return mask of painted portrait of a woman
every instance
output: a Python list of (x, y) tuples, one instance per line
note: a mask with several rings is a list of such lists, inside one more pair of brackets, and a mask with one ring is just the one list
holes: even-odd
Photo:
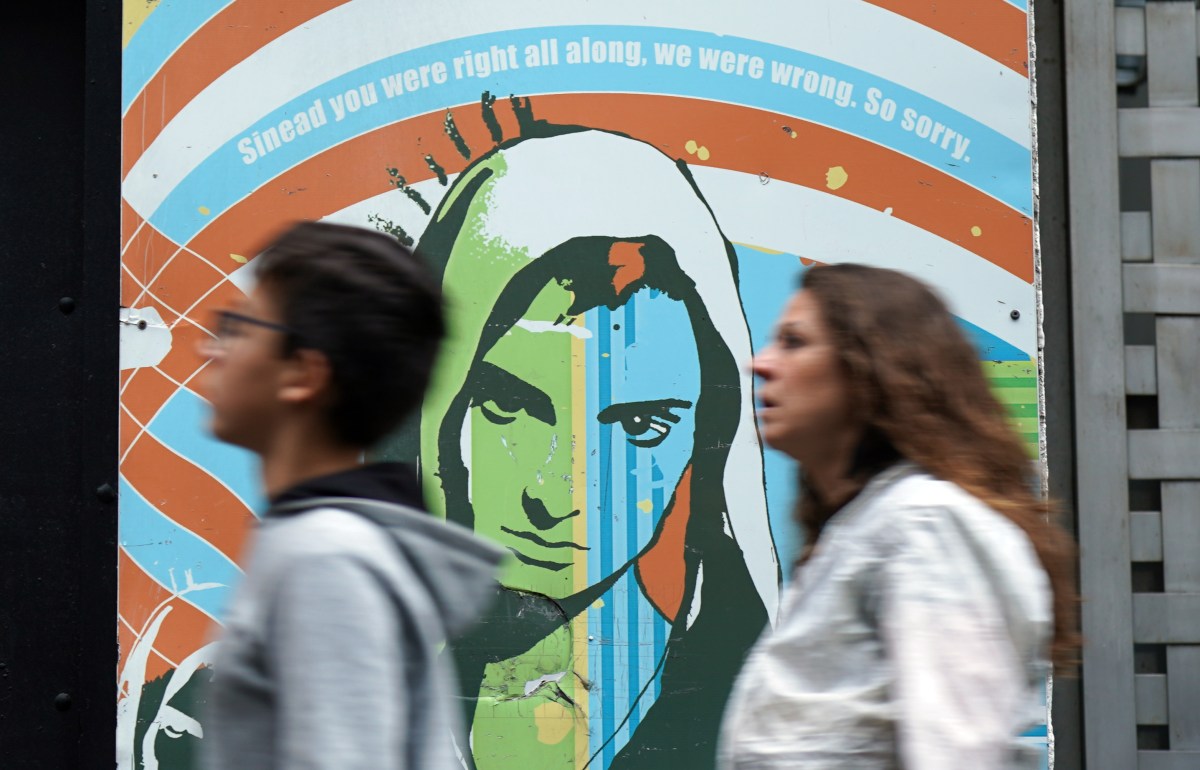
[(685, 167), (644, 142), (601, 130), (542, 126), (480, 158), (459, 175), (432, 219), (417, 248), (443, 270), (451, 330), (421, 416), (421, 468), (431, 508), (501, 544), (512, 553), (501, 574), (502, 594), (482, 623), (453, 649), (464, 689), (469, 734), (457, 738), (464, 762), (481, 770), (518, 767), (633, 768), (671, 766), (702, 768), (713, 764), (713, 743), (728, 691), (746, 652), (776, 609), (779, 573), (767, 518), (761, 453), (744, 362), (750, 359), (750, 341), (738, 294), (735, 255)]

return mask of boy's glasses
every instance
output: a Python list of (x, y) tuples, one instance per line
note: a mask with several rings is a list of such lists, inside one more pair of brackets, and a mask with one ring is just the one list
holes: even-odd
[(285, 325), (247, 315), (229, 310), (220, 310), (215, 312), (216, 318), (215, 333), (217, 338), (210, 342), (220, 345), (244, 335), (246, 326), (257, 326), (292, 335), (292, 330)]

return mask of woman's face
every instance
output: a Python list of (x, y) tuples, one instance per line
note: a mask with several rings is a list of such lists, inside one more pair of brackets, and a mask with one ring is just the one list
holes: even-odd
[(471, 401), (460, 434), (461, 455), (468, 470), (468, 493), (476, 531), (508, 548), (513, 554), (502, 574), (503, 585), (561, 599), (589, 587), (629, 563), (648, 543), (693, 453), (695, 409), (700, 393), (699, 357), (685, 304), (648, 288), (637, 292), (616, 311), (601, 307), (574, 318), (566, 315), (574, 297), (569, 289), (553, 281), (544, 286), (510, 329), (473, 364), (466, 384)]
[(848, 385), (835, 347), (816, 300), (807, 290), (795, 293), (779, 318), (772, 343), (753, 358), (753, 371), (761, 380), (757, 393), (762, 437), (769, 445), (786, 453), (803, 464), (817, 464), (828, 453), (846, 444), (845, 439), (858, 431), (858, 422), (852, 416)]

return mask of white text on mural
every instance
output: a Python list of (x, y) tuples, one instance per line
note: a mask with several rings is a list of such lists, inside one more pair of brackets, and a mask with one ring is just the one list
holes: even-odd
[(457, 81), (484, 80), (491, 91), (505, 91), (505, 73), (559, 67), (608, 67), (619, 90), (619, 72), (644, 67), (664, 69), (662, 77), (671, 77), (666, 70), (689, 70), (707, 73), (701, 77), (734, 78), (760, 82), (765, 95), (776, 88), (794, 91), (800, 99), (788, 104), (788, 114), (826, 124), (831, 117), (828, 111), (857, 111), (890, 126), (885, 130), (902, 132), (948, 156), (948, 162), (969, 163), (970, 140), (961, 126), (951, 125), (904, 102), (904, 94), (889, 95), (866, 74), (800, 54), (792, 60), (772, 59), (751, 52), (663, 40), (648, 42), (646, 51), (641, 40), (582, 35), (572, 40), (549, 37), (525, 44), (499, 43), (476, 49), (467, 48), (455, 55), (402, 68), (371, 81), (315, 98), (288, 116), (271, 120), (240, 138), (236, 146), (244, 164), (250, 165), (312, 132), (347, 120), (364, 111), (417, 92), (444, 87)]

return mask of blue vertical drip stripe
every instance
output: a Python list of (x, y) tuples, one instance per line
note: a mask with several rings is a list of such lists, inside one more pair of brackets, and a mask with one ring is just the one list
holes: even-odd
[[(600, 626), (597, 641), (600, 646), (600, 660), (599, 684), (601, 695), (601, 741), (605, 741), (615, 730), (615, 682), (613, 638), (615, 609), (611, 591), (600, 610)], [(600, 572), (602, 576), (611, 575), (613, 570), (612, 548), (613, 536), (613, 524), (608, 512), (612, 510), (611, 492), (614, 486), (612, 475), (612, 424), (599, 425), (600, 494), (599, 505), (594, 511), (600, 525)], [(599, 400), (596, 407), (597, 413), (611, 404), (611, 313), (605, 306), (598, 309), (598, 328), (599, 356), (597, 378), (599, 386)], [(614, 750), (611, 742), (606, 742), (602, 753), (601, 768), (607, 768), (612, 762)]]
[[(640, 722), (640, 708), (635, 699), (641, 688), (640, 633), (640, 610), (643, 599), (637, 581), (630, 581), (627, 617), (627, 633), (625, 642), (628, 653), (627, 684), (630, 707), (628, 723), (623, 731), (632, 735)], [(626, 562), (634, 556), (641, 540), (639, 536), (640, 513), (637, 506), (639, 498), (638, 479), (639, 456), (648, 453), (639, 453), (627, 441), (623, 441), (625, 457), (625, 503), (622, 510), (626, 520)], [(637, 342), (637, 329), (638, 299), (635, 295), (624, 307), (623, 344), (626, 349)], [(623, 742), (629, 741), (627, 736)]]

